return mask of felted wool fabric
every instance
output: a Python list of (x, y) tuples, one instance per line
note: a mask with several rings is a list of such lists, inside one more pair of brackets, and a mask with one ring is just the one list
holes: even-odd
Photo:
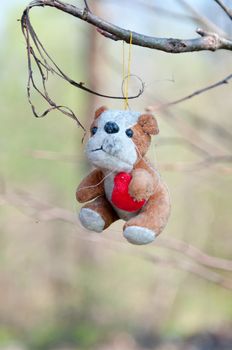
[(156, 120), (151, 114), (142, 114), (132, 111), (108, 110), (104, 106), (96, 111), (94, 119), (90, 129), (91, 135), (86, 145), (86, 154), (89, 162), (97, 168), (82, 181), (77, 190), (76, 197), (79, 202), (87, 202), (81, 211), (79, 217), (83, 226), (91, 231), (101, 232), (118, 219), (122, 219), (126, 221), (123, 232), (125, 237), (130, 243), (139, 244), (146, 244), (152, 242), (156, 236), (160, 234), (167, 222), (170, 212), (170, 202), (168, 190), (156, 169), (151, 166), (145, 155), (151, 143), (151, 136), (159, 132)]

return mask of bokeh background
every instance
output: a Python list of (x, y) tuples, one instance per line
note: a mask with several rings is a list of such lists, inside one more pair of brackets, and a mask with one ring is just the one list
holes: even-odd
[[(84, 157), (82, 139), (83, 133), (72, 120), (55, 111), (43, 119), (34, 119), (26, 97), (27, 71), (26, 48), (18, 20), (28, 2), (24, 0), (2, 0), (1, 4), (0, 23), (1, 55), (0, 90), (1, 129), (0, 148), (1, 171), (0, 176), (1, 231), (0, 240), (0, 349), (17, 350), (37, 349), (52, 350), (114, 349), (121, 350), (162, 349), (232, 349), (232, 291), (208, 280), (211, 272), (230, 279), (229, 272), (212, 269), (201, 279), (195, 259), (189, 259), (184, 252), (177, 252), (174, 248), (180, 240), (194, 246), (208, 254), (223, 259), (231, 259), (232, 231), (231, 209), (232, 179), (231, 163), (217, 160), (229, 159), (232, 150), (231, 85), (225, 85), (167, 109), (159, 109), (160, 104), (172, 101), (219, 80), (231, 73), (232, 56), (230, 51), (204, 52), (173, 55), (138, 47), (132, 47), (132, 72), (145, 81), (145, 91), (141, 97), (130, 102), (130, 108), (142, 111), (148, 106), (154, 105), (161, 135), (155, 137), (148, 157), (160, 171), (170, 190), (172, 205), (172, 214), (168, 225), (160, 238), (152, 246), (136, 247), (126, 242), (122, 236), (122, 222), (116, 223), (100, 236), (82, 229), (77, 218), (79, 207), (75, 200), (75, 190), (80, 180), (91, 169)], [(107, 94), (121, 95), (123, 44), (102, 37), (92, 26), (54, 9), (36, 8), (31, 11), (31, 20), (43, 44), (59, 66), (73, 79), (84, 82), (94, 89)], [(193, 38), (197, 26), (220, 32), (229, 38), (232, 34), (231, 21), (214, 1), (173, 0), (159, 1), (125, 1), (91, 0), (89, 4), (93, 12), (120, 26), (150, 35), (166, 37)], [(117, 109), (123, 108), (123, 102), (95, 97), (50, 76), (49, 91), (58, 104), (64, 104), (72, 108), (86, 128), (90, 124), (94, 109), (104, 104)], [(32, 99), (40, 112), (48, 106), (34, 93)], [(139, 88), (138, 80), (130, 78), (130, 93), (134, 94)], [(72, 1), (74, 5), (83, 6), (82, 1)], [(124, 46), (127, 60), (128, 45)], [(196, 265), (197, 274), (192, 271)]]

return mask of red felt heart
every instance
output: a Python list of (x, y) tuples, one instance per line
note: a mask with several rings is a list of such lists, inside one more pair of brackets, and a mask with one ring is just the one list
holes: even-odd
[(111, 199), (113, 204), (118, 208), (129, 212), (134, 212), (142, 208), (142, 207), (146, 202), (146, 200), (137, 201), (131, 197), (128, 191), (128, 188), (132, 178), (131, 174), (124, 172), (120, 172), (115, 176), (114, 181), (114, 186)]

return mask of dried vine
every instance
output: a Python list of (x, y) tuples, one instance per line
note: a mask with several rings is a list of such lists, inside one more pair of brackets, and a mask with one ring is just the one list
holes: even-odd
[[(112, 99), (119, 99), (124, 100), (125, 96), (113, 96), (97, 92), (85, 86), (85, 83), (81, 82), (77, 82), (72, 79), (60, 69), (43, 45), (37, 35), (31, 23), (29, 13), (31, 8), (35, 6), (43, 6), (43, 2), (39, 1), (35, 1), (30, 3), (23, 13), (21, 20), (21, 27), (26, 42), (27, 48), (28, 72), (27, 95), (34, 116), (38, 118), (43, 117), (53, 110), (57, 110), (71, 118), (85, 131), (85, 129), (73, 111), (68, 107), (61, 105), (57, 105), (55, 101), (50, 96), (47, 89), (47, 84), (49, 73), (57, 76), (66, 81), (73, 86), (92, 94), (102, 97)], [(31, 94), (32, 88), (51, 106), (48, 108), (41, 114), (37, 113), (35, 106), (32, 101)], [(33, 64), (34, 62), (40, 74), (42, 83), (42, 89), (38, 87), (33, 75)], [(141, 87), (139, 91), (136, 95), (127, 97), (129, 99), (134, 99), (139, 97), (144, 92), (144, 85), (141, 81)]]

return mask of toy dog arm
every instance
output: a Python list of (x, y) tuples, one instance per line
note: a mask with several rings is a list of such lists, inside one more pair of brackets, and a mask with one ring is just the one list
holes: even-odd
[(129, 192), (132, 197), (138, 201), (142, 200), (143, 199), (147, 200), (154, 194), (159, 183), (159, 175), (155, 170), (151, 169), (151, 171), (141, 168), (136, 168), (132, 173), (132, 178), (131, 182), (129, 186)]
[(76, 193), (76, 198), (78, 202), (82, 203), (87, 202), (99, 196), (104, 194), (103, 174), (100, 170), (96, 169), (95, 170), (91, 172), (88, 176), (84, 178), (78, 187)]

